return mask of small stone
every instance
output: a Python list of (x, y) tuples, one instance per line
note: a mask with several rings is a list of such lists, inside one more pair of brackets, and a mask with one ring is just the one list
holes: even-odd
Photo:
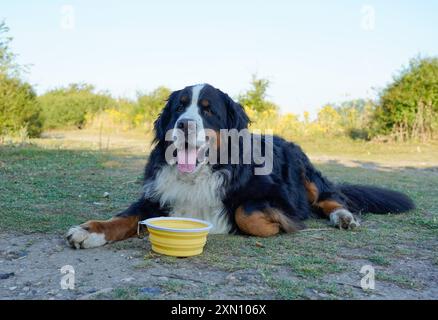
[(163, 281), (167, 281), (170, 279), (168, 277), (162, 276), (157, 278), (159, 279), (157, 280)]
[(124, 282), (131, 282), (135, 280), (135, 278), (131, 277), (127, 277), (129, 278), (125, 278), (120, 281)]
[(26, 286), (24, 287), (23, 287), (22, 291), (26, 292), (30, 291), (30, 288)]
[(226, 278), (226, 280), (231, 281), (235, 281), (236, 279), (236, 278), (233, 274), (229, 274)]
[(9, 290), (12, 291), (16, 290), (18, 288), (15, 286), (11, 287), (9, 287)]
[(256, 247), (263, 248), (266, 246), (262, 245), (264, 244), (258, 241), (256, 243)]
[(49, 295), (56, 295), (58, 291), (56, 290), (51, 290), (46, 293)]
[(105, 198), (109, 198), (110, 194), (108, 192), (104, 192), (103, 197)]
[(15, 276), (15, 273), (13, 272), (9, 273), (1, 273), (0, 276), (0, 280), (4, 280), (9, 278)]
[(78, 300), (88, 300), (92, 298), (102, 294), (106, 294), (110, 293), (113, 289), (114, 288), (106, 288), (95, 292), (78, 297)]
[(159, 288), (150, 287), (146, 287), (144, 288), (140, 288), (139, 291), (142, 294), (151, 296), (158, 295), (162, 292), (161, 291)]

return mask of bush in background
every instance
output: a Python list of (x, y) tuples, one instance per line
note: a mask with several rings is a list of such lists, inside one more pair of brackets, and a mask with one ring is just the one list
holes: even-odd
[(250, 128), (264, 130), (272, 130), (274, 134), (280, 135), (288, 139), (292, 140), (303, 137), (313, 137), (318, 138), (347, 136), (353, 139), (361, 139), (368, 140), (370, 135), (369, 129), (371, 117), (374, 111), (374, 105), (372, 101), (359, 99), (344, 102), (338, 105), (334, 104), (327, 104), (320, 109), (315, 120), (311, 121), (308, 112), (304, 112), (303, 116), (291, 113), (281, 114), (278, 107), (267, 99), (267, 93), (270, 83), (268, 79), (259, 79), (254, 75), (251, 82), (251, 87), (244, 93), (240, 95), (238, 99), (245, 109), (252, 121)]
[(94, 86), (87, 84), (72, 84), (64, 88), (60, 88), (49, 91), (38, 98), (42, 108), (42, 115), (44, 122), (44, 129), (67, 128), (77, 128), (81, 129), (85, 126), (87, 118), (96, 114), (101, 111), (108, 109), (116, 109), (117, 105), (116, 101), (108, 94), (104, 93), (96, 92)]
[(171, 90), (165, 87), (161, 86), (150, 92), (138, 92), (136, 100), (122, 99), (114, 100), (114, 104), (96, 113), (90, 113), (86, 118), (87, 128), (107, 128), (115, 130), (125, 130), (138, 129), (147, 133), (151, 132), (153, 127), (153, 123), (158, 116), (165, 104), (171, 92)]
[(411, 60), (408, 66), (395, 76), (393, 82), (381, 92), (379, 102), (373, 118), (373, 123), (375, 135), (389, 135), (398, 140), (404, 141), (411, 139), (426, 141), (432, 139), (438, 130), (438, 58), (416, 58)]
[(139, 126), (144, 127), (149, 130), (152, 130), (152, 125), (155, 120), (158, 116), (165, 104), (171, 93), (171, 89), (161, 86), (156, 89), (148, 93), (140, 92), (137, 95), (137, 102), (134, 111), (134, 122), (135, 126)]
[(274, 113), (278, 113), (279, 107), (275, 104), (267, 99), (267, 91), (270, 85), (270, 81), (267, 79), (258, 78), (256, 74), (253, 74), (249, 89), (245, 92), (239, 95), (238, 101), (245, 109), (249, 109), (257, 113), (269, 112)]
[(42, 121), (39, 114), (41, 110), (36, 97), (36, 94), (31, 85), (21, 80), (21, 74), (24, 68), (15, 62), (15, 54), (9, 49), (9, 45), (12, 38), (6, 36), (9, 30), (4, 22), (0, 22), (0, 136), (22, 134), (24, 133), (32, 137), (38, 137), (42, 130)]
[(0, 135), (14, 135), (25, 130), (30, 137), (38, 137), (42, 131), (42, 121), (40, 115), (41, 109), (38, 103), (36, 94), (30, 85), (16, 78), (11, 78), (3, 74), (0, 74)]
[[(309, 113), (305, 112), (302, 116), (290, 113), (281, 114), (277, 105), (268, 99), (269, 80), (252, 76), (249, 89), (239, 95), (237, 99), (247, 112), (252, 121), (250, 129), (269, 130), (288, 139), (307, 138), (346, 137), (365, 140), (391, 137), (402, 142), (411, 139), (425, 141), (430, 140), (437, 136), (438, 128), (438, 57), (433, 58), (416, 58), (411, 60), (408, 66), (395, 76), (393, 82), (381, 91), (378, 103), (362, 99), (347, 101), (340, 104), (327, 104), (319, 110), (316, 119), (310, 120)], [(16, 63), (16, 57), (9, 47), (11, 39), (7, 34), (9, 30), (4, 22), (0, 22), (0, 136), (15, 135), (37, 137), (43, 129), (92, 128), (107, 132), (137, 129), (147, 133), (152, 132), (153, 123), (163, 107), (171, 92), (168, 88), (162, 86), (150, 92), (138, 92), (136, 99), (114, 98), (107, 92), (99, 92), (90, 84), (74, 84), (49, 91), (37, 97), (31, 85), (22, 80), (22, 74), (26, 68)]]

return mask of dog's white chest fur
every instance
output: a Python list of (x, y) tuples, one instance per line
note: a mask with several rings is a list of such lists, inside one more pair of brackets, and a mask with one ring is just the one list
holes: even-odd
[(144, 187), (145, 196), (159, 202), (162, 207), (166, 206), (171, 209), (169, 213), (170, 216), (195, 218), (208, 221), (214, 225), (210, 233), (221, 234), (225, 234), (229, 232), (231, 228), (222, 202), (223, 184), (223, 176), (216, 172), (212, 172), (208, 166), (202, 166), (194, 174), (186, 174), (178, 172), (175, 166), (164, 166), (157, 175), (155, 179), (146, 183)]

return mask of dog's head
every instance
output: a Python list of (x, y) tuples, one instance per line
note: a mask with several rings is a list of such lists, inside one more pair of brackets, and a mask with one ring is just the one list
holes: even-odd
[(155, 141), (172, 144), (176, 147), (178, 155), (177, 157), (178, 169), (182, 172), (190, 173), (196, 170), (197, 161), (197, 156), (200, 151), (204, 149), (206, 145), (212, 137), (211, 132), (215, 132), (217, 138), (221, 129), (236, 129), (239, 131), (247, 128), (249, 123), (249, 119), (242, 106), (231, 99), (228, 95), (208, 84), (202, 84), (200, 85), (190, 86), (178, 91), (173, 92), (170, 96), (166, 105), (154, 124), (155, 132)]

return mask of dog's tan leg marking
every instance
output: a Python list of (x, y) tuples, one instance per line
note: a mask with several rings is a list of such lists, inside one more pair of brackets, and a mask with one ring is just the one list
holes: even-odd
[(319, 194), (319, 192), (316, 186), (313, 182), (310, 182), (307, 180), (304, 181), (304, 186), (306, 190), (308, 200), (312, 205), (315, 204), (318, 198)]
[(240, 230), (249, 235), (261, 237), (268, 237), (273, 236), (283, 231), (289, 233), (298, 230), (298, 229), (291, 220), (286, 217), (280, 210), (271, 208), (264, 211), (254, 211), (250, 213), (246, 213), (242, 207), (239, 207), (235, 213), (235, 220)]
[(84, 249), (102, 246), (110, 242), (123, 240), (136, 235), (139, 218), (138, 216), (131, 216), (129, 217), (116, 217), (106, 221), (100, 221), (92, 220), (78, 226), (74, 226), (70, 228), (66, 235), (66, 239), (69, 245), (77, 249)]

